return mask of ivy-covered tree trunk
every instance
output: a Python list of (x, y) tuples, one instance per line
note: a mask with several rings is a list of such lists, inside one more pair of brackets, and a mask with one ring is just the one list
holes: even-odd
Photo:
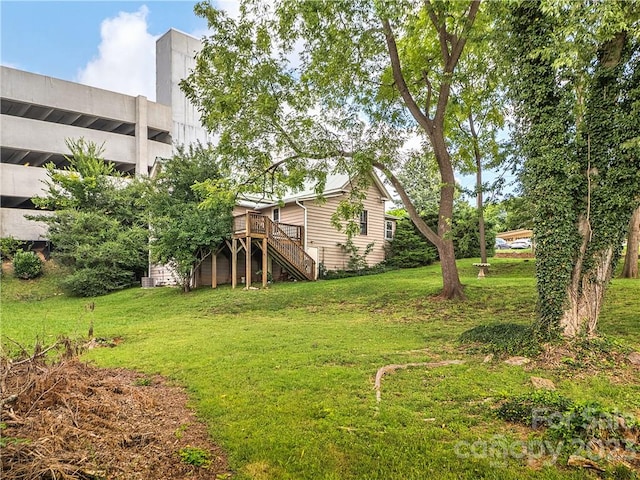
[[(640, 75), (638, 71), (637, 42), (628, 40), (625, 26), (604, 40), (583, 27), (578, 21), (543, 12), (540, 2), (525, 2), (511, 10), (512, 55), (517, 75), (512, 87), (519, 124), (517, 138), (524, 162), (523, 184), (535, 207), (535, 234), (537, 243), (538, 331), (544, 338), (558, 333), (570, 338), (595, 335), (605, 292), (620, 254), (621, 246), (640, 186), (640, 169), (638, 152), (633, 140), (640, 134), (640, 124), (636, 110), (640, 89)], [(564, 63), (566, 50), (578, 49), (585, 58), (593, 51), (584, 69)], [(622, 14), (627, 7), (624, 3), (590, 4), (585, 2), (578, 14), (598, 14), (597, 8), (618, 8)], [(560, 32), (570, 32), (573, 27), (577, 33), (558, 40)]]
[(571, 282), (566, 291), (567, 303), (559, 323), (560, 329), (565, 337), (575, 337), (579, 335), (590, 337), (596, 334), (598, 319), (607, 286), (612, 278), (614, 262), (614, 248), (610, 246), (602, 250), (588, 253), (589, 241), (591, 230), (587, 219), (583, 216), (579, 223), (579, 232), (582, 237), (582, 241), (571, 276)]
[(623, 265), (622, 277), (634, 279), (638, 278), (638, 261), (640, 237), (640, 207), (636, 208), (629, 224), (629, 231), (627, 239), (627, 249), (624, 266)]
[[(618, 198), (621, 192), (615, 192), (618, 182), (625, 182), (615, 177), (616, 163), (625, 161), (624, 151), (618, 151), (624, 142), (635, 136), (633, 130), (621, 131), (611, 124), (611, 115), (624, 108), (619, 102), (637, 88), (637, 78), (631, 80), (628, 91), (624, 88), (626, 60), (631, 58), (632, 50), (628, 44), (627, 33), (623, 31), (616, 34), (599, 48), (585, 108), (584, 123), (578, 117), (578, 129), (582, 128), (586, 143), (581, 142), (582, 164), (586, 171), (586, 203), (579, 217), (577, 229), (580, 237), (580, 247), (575, 258), (575, 263), (568, 292), (567, 304), (560, 322), (562, 333), (569, 338), (579, 335), (592, 336), (596, 334), (598, 319), (606, 289), (612, 277), (615, 262), (619, 257), (621, 244), (626, 232), (626, 225), (632, 205), (629, 198)], [(617, 119), (626, 124), (623, 118)], [(609, 174), (613, 174), (612, 178), (607, 178)]]

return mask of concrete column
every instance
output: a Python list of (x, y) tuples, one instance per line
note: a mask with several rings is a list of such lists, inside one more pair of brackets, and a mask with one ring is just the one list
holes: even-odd
[(149, 168), (148, 147), (148, 111), (147, 98), (143, 96), (138, 96), (136, 99), (136, 118), (135, 131), (136, 153), (136, 175), (148, 175)]

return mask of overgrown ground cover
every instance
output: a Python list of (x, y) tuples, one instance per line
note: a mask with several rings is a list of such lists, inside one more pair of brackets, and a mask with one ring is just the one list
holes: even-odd
[[(437, 266), (364, 277), (309, 283), (274, 284), (269, 290), (201, 289), (186, 295), (173, 288), (133, 289), (93, 299), (71, 299), (57, 293), (54, 281), (43, 281), (35, 289), (8, 277), (2, 278), (2, 336), (29, 345), (38, 337), (49, 343), (58, 335), (85, 336), (92, 321), (96, 337), (123, 339), (116, 348), (94, 349), (84, 356), (102, 366), (122, 366), (167, 376), (188, 389), (198, 414), (208, 423), (212, 438), (224, 448), (239, 479), (463, 479), (588, 478), (592, 473), (563, 467), (561, 458), (545, 467), (535, 453), (522, 457), (517, 447), (530, 439), (531, 432), (497, 419), (493, 410), (499, 398), (531, 392), (531, 375), (553, 379), (559, 392), (577, 401), (593, 401), (637, 415), (640, 411), (640, 377), (628, 367), (586, 371), (572, 362), (560, 369), (514, 367), (497, 360), (483, 364), (484, 353), (469, 350), (458, 343), (459, 334), (477, 325), (498, 323), (530, 324), (535, 308), (533, 261), (493, 259), (490, 276), (480, 282), (472, 259), (459, 262), (469, 301), (462, 303), (435, 300), (441, 279)], [(622, 345), (640, 350), (640, 281), (614, 280), (605, 308), (600, 330)], [(381, 403), (376, 402), (373, 382), (377, 369), (383, 365), (444, 360), (461, 359), (466, 363), (432, 369), (416, 368), (398, 371), (383, 379)]]

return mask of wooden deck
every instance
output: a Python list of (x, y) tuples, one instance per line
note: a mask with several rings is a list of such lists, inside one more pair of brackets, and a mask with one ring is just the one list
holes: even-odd
[(268, 216), (252, 212), (248, 213), (234, 217), (231, 251), (232, 255), (232, 286), (235, 287), (237, 272), (237, 255), (240, 248), (245, 249), (247, 287), (250, 286), (251, 270), (251, 255), (252, 245), (256, 245), (262, 250), (262, 282), (265, 287), (267, 283), (267, 259), (269, 255), (287, 270), (294, 278), (302, 280), (315, 280), (315, 262), (304, 250), (304, 226), (273, 222)]

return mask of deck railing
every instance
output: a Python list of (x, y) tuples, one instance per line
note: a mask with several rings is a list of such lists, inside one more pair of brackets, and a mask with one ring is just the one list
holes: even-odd
[(302, 246), (304, 238), (304, 227), (302, 226), (277, 222), (274, 222), (266, 216), (255, 213), (247, 212), (249, 213), (234, 217), (234, 228), (233, 232), (235, 236), (242, 236), (259, 237), (264, 236), (268, 233), (266, 229), (267, 222), (278, 226), (278, 229), (273, 229), (269, 233), (275, 236), (285, 236)]
[(274, 222), (266, 216), (250, 212), (234, 218), (234, 237), (266, 238), (269, 243), (281, 257), (298, 270), (308, 279), (314, 280), (315, 261), (303, 249), (304, 227), (296, 225)]
[(265, 217), (268, 234), (268, 241), (279, 254), (289, 263), (302, 273), (308, 280), (315, 280), (315, 262), (305, 251), (302, 247), (301, 242), (294, 240), (287, 235), (284, 230), (280, 228), (280, 224), (271, 221), (269, 218)]

